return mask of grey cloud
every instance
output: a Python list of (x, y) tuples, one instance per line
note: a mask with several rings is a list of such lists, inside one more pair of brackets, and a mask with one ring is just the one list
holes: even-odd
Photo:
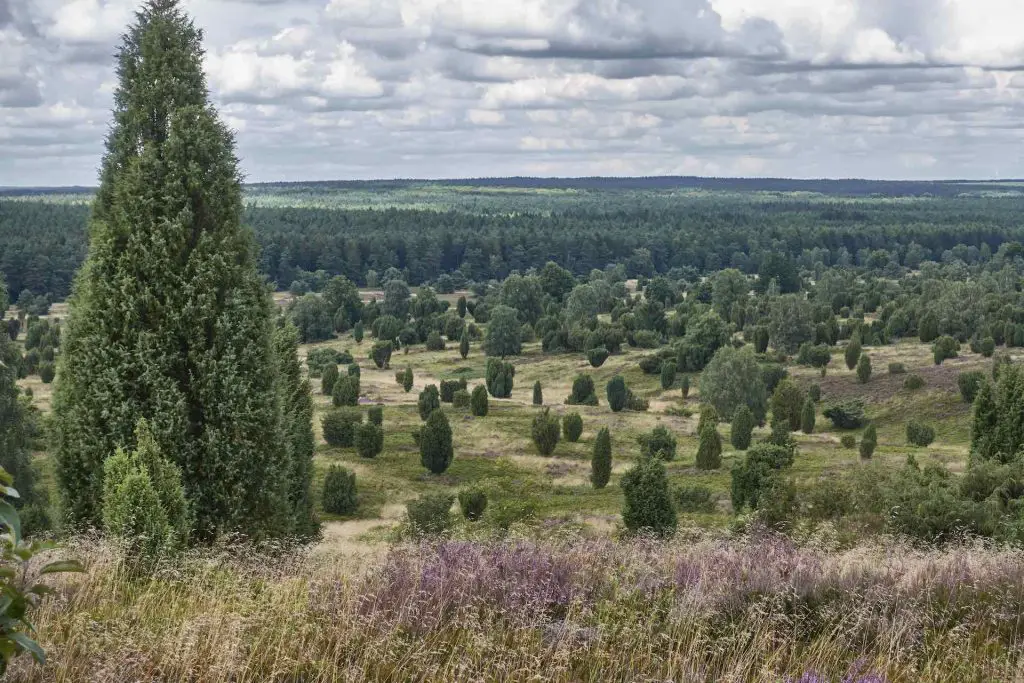
[[(210, 57), (239, 53), (246, 58), (210, 76), (213, 97), (234, 129), (245, 169), (251, 180), (375, 177), (440, 177), (532, 174), (555, 175), (694, 173), (903, 177), (1020, 175), (1018, 122), (1024, 113), (1024, 83), (1010, 49), (996, 59), (940, 49), (955, 42), (957, 28), (927, 0), (856, 0), (857, 10), (845, 40), (861, 29), (878, 29), (905, 53), (850, 51), (845, 43), (800, 51), (783, 25), (756, 17), (740, 23), (725, 23), (708, 0), (522, 0), (524, 18), (510, 12), (507, 25), (486, 14), (470, 17), (461, 9), (483, 7), (459, 0), (299, 0), (183, 0), (206, 32)], [(62, 0), (0, 0), (0, 184), (93, 183), (109, 112), (114, 39), (56, 40), (49, 29)], [(341, 63), (335, 83), (326, 83), (333, 61)]]

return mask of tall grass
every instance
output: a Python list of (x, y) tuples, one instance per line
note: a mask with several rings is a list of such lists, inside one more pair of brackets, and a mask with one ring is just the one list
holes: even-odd
[(916, 550), (898, 545), (863, 546), (839, 552), (797, 547), (785, 538), (771, 536), (749, 541), (694, 540), (669, 543), (563, 540), (455, 541), (395, 546), (368, 560), (226, 549), (191, 555), (149, 577), (131, 577), (116, 550), (90, 538), (79, 541), (72, 551), (88, 563), (86, 574), (68, 579), (36, 616), (41, 639), (51, 656), (45, 668), (21, 660), (10, 675), (16, 681), (447, 681), (478, 680), (633, 681), (982, 681), (1019, 679), (1024, 673), (1021, 632), (1024, 615), (1024, 554), (976, 545), (940, 550)]

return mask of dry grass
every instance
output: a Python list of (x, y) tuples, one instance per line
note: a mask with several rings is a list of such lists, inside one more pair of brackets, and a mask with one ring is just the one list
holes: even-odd
[(46, 668), (20, 660), (8, 676), (11, 681), (187, 681), (191, 683), (275, 681), (631, 681), (635, 680), (728, 681), (837, 680), (855, 668), (848, 681), (967, 681), (1020, 680), (1024, 560), (1019, 552), (977, 547), (921, 552), (898, 546), (863, 546), (840, 552), (798, 546), (774, 536), (748, 542), (689, 537), (667, 544), (571, 540), (485, 542), (453, 541), (435, 545), (399, 546), (377, 554), (352, 555), (347, 548), (307, 555), (213, 552), (196, 553), (151, 577), (131, 579), (114, 549), (82, 540), (72, 550), (87, 561), (88, 573), (68, 579), (36, 616), (41, 639), (51, 656)]

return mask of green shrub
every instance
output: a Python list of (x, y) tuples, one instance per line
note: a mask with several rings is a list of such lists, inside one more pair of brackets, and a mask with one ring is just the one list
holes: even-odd
[(460, 390), (466, 390), (468, 386), (466, 379), (462, 378), (458, 380), (441, 380), (439, 394), (441, 402), (446, 403), (452, 403), (456, 392)]
[(453, 396), (452, 404), (454, 408), (461, 409), (465, 409), (470, 407), (471, 401), (470, 393), (465, 389), (458, 389)]
[(357, 344), (361, 344), (364, 338), (364, 328), (363, 323), (360, 321), (356, 322), (353, 328), (353, 335), (354, 339)]
[(188, 509), (179, 468), (162, 455), (146, 420), (140, 420), (136, 428), (136, 449), (130, 452), (119, 449), (104, 462), (102, 485), (102, 518), (105, 532), (125, 544), (130, 560), (147, 563), (165, 554), (183, 549), (190, 531)]
[[(28, 651), (39, 666), (45, 665), (45, 654), (34, 638), (36, 634), (28, 612), (54, 589), (41, 583), (27, 582), (28, 578), (52, 574), (83, 571), (82, 565), (77, 560), (58, 560), (39, 565), (37, 555), (55, 549), (56, 545), (49, 541), (25, 541), (21, 531), (33, 526), (27, 516), (35, 506), (23, 507), (24, 516), (11, 504), (6, 501), (0, 514), (3, 542), (0, 551), (0, 566), (3, 570), (0, 580), (0, 592), (4, 597), (0, 613), (3, 624), (0, 633), (0, 677), (6, 673), (11, 661)], [(19, 491), (12, 488), (15, 476), (0, 467), (0, 484), (8, 497), (19, 498)]]
[(660, 373), (664, 361), (659, 355), (651, 355), (641, 358), (638, 364), (642, 372), (647, 375), (652, 375)]
[(611, 437), (607, 427), (602, 427), (599, 431), (595, 440), (591, 462), (591, 483), (595, 489), (605, 488), (610, 479), (612, 464)]
[(922, 423), (916, 420), (912, 420), (906, 424), (906, 433), (907, 443), (912, 446), (925, 447), (931, 444), (935, 438), (935, 430), (930, 426)]
[(856, 429), (860, 427), (864, 424), (865, 418), (864, 409), (865, 405), (862, 399), (849, 399), (849, 400), (833, 403), (826, 407), (823, 413), (824, 417), (832, 421), (833, 425), (838, 429)]
[(356, 427), (362, 423), (362, 415), (358, 410), (348, 409), (339, 409), (326, 412), (322, 418), (322, 428), (325, 441), (331, 446), (336, 447), (348, 448), (354, 446)]
[(321, 393), (328, 396), (332, 395), (334, 386), (340, 375), (337, 364), (329, 363), (322, 369), (321, 388)]
[(910, 374), (905, 379), (903, 385), (905, 389), (912, 391), (918, 390), (924, 387), (926, 383), (924, 379), (920, 375), (914, 374)]
[(384, 437), (382, 428), (373, 422), (368, 422), (357, 426), (354, 436), (354, 445), (358, 454), (362, 457), (367, 459), (374, 458), (379, 455), (383, 448), (383, 441)]
[(714, 424), (708, 422), (699, 433), (699, 438), (698, 449), (696, 456), (696, 468), (703, 470), (713, 470), (721, 467), (721, 460), (722, 446), (721, 439)]
[(670, 361), (666, 361), (661, 368), (660, 383), (663, 390), (668, 390), (674, 385), (676, 377), (676, 366), (674, 362)]
[(856, 447), (857, 443), (856, 436), (852, 434), (845, 434), (841, 437), (840, 442), (841, 446), (846, 449), (852, 449)]
[(334, 349), (326, 347), (314, 349), (309, 351), (306, 358), (306, 363), (309, 370), (309, 375), (314, 378), (322, 376), (324, 370), (330, 365), (348, 364), (353, 360), (351, 354), (346, 351), (338, 351)]
[[(653, 349), (658, 348), (661, 344), (662, 339), (660, 334), (652, 330), (639, 330), (633, 334), (634, 341), (637, 347), (645, 349)], [(655, 374), (659, 371), (655, 371), (649, 374)]]
[(325, 476), (322, 494), (322, 505), (324, 511), (331, 514), (346, 515), (354, 513), (357, 508), (357, 494), (355, 474), (341, 466), (331, 464)]
[(870, 358), (867, 354), (862, 354), (857, 364), (856, 374), (859, 382), (863, 384), (868, 383), (872, 374), (872, 368)]
[(426, 421), (432, 413), (439, 410), (441, 406), (440, 394), (436, 385), (432, 384), (426, 387), (419, 395), (417, 405), (419, 415), (422, 421)]
[(656, 457), (666, 461), (674, 460), (676, 455), (677, 443), (675, 436), (663, 425), (657, 425), (649, 434), (645, 434), (638, 437), (638, 442), (641, 447), (641, 451), (644, 457)]
[(697, 430), (698, 436), (707, 424), (712, 424), (717, 425), (720, 418), (716, 409), (711, 404), (702, 404), (701, 406)]
[(504, 499), (497, 501), (488, 507), (488, 512), (485, 519), (490, 526), (506, 531), (515, 523), (528, 522), (537, 516), (537, 505), (530, 500)]
[(626, 408), (629, 397), (629, 391), (622, 376), (614, 376), (608, 383), (606, 389), (609, 406), (613, 412), (620, 412)]
[(786, 425), (791, 432), (800, 429), (801, 415), (806, 396), (804, 392), (793, 380), (785, 379), (775, 389), (770, 402), (773, 422), (781, 422)]
[(565, 402), (570, 405), (587, 405), (594, 406), (598, 405), (598, 399), (596, 395), (593, 379), (588, 375), (580, 374), (573, 380), (572, 392)]
[(690, 389), (690, 377), (688, 374), (684, 374), (681, 381), (681, 386), (682, 396), (684, 400), (688, 398), (689, 393)]
[(572, 412), (564, 415), (563, 419), (562, 430), (566, 440), (572, 443), (578, 442), (583, 432), (583, 420), (579, 413)]
[(371, 346), (370, 358), (378, 369), (384, 369), (389, 367), (390, 361), (394, 347), (392, 341), (377, 341)]
[(968, 371), (959, 374), (957, 380), (958, 387), (963, 401), (967, 403), (973, 403), (981, 387), (986, 381), (985, 373), (981, 371)]
[(406, 504), (408, 525), (411, 533), (416, 537), (442, 535), (452, 527), (452, 519), (450, 511), (455, 497), (445, 494), (426, 494)]
[(694, 485), (690, 486), (678, 486), (674, 488), (673, 493), (677, 509), (682, 512), (693, 513), (712, 513), (716, 511), (716, 503), (711, 489), (701, 485)]
[(360, 393), (360, 381), (359, 377), (348, 375), (339, 378), (335, 381), (332, 393), (332, 402), (335, 407), (348, 406), (357, 406)]
[(599, 346), (588, 351), (587, 356), (588, 361), (592, 367), (597, 368), (601, 367), (603, 365), (610, 355), (608, 349), (603, 346)]
[(543, 456), (549, 456), (554, 452), (560, 437), (560, 428), (558, 419), (550, 414), (550, 409), (546, 408), (534, 416), (531, 428), (531, 436), (538, 453)]
[(491, 396), (498, 398), (508, 398), (511, 394), (514, 384), (515, 367), (510, 363), (496, 358), (489, 358), (487, 364), (485, 377), (487, 389)]
[(471, 395), (471, 412), (474, 416), (481, 417), (487, 416), (489, 409), (489, 404), (488, 393), (486, 389), (483, 385), (476, 385)]
[(865, 460), (871, 458), (877, 446), (877, 431), (874, 424), (868, 426), (863, 435), (859, 445), (860, 457)]
[(855, 333), (848, 342), (844, 350), (845, 363), (850, 371), (857, 367), (861, 354), (862, 347), (859, 333)]
[(958, 356), (960, 349), (960, 345), (958, 341), (949, 335), (945, 335), (935, 340), (932, 347), (934, 364), (940, 365), (945, 359), (954, 358)]
[(448, 419), (442, 410), (437, 409), (430, 413), (419, 433), (419, 447), (423, 466), (434, 474), (441, 474), (447, 470), (453, 458), (452, 432)]
[(441, 351), (445, 350), (445, 343), (440, 333), (435, 330), (430, 332), (426, 338), (425, 347), (427, 351)]
[(816, 403), (820, 402), (821, 398), (821, 389), (820, 385), (815, 383), (808, 387), (808, 396)]
[(414, 374), (411, 366), (407, 366), (402, 374), (400, 383), (406, 393), (410, 392), (414, 385)]
[(676, 530), (677, 518), (669, 488), (664, 466), (661, 460), (656, 458), (644, 458), (623, 475), (621, 484), (625, 500), (622, 516), (626, 528), (633, 533), (649, 533), (663, 537), (671, 536)]
[(995, 340), (990, 335), (981, 340), (980, 345), (980, 352), (984, 357), (989, 358), (993, 356), (996, 346)]
[(535, 382), (533, 387), (532, 402), (534, 406), (540, 406), (544, 404), (542, 388), (540, 381), (539, 380)]
[(41, 381), (45, 384), (50, 384), (53, 380), (55, 376), (55, 366), (53, 362), (49, 361), (44, 361), (39, 364), (38, 370)]
[(627, 390), (627, 396), (626, 409), (635, 412), (643, 412), (649, 410), (649, 401), (633, 393), (631, 390)]
[(383, 405), (373, 405), (368, 408), (367, 413), (367, 418), (369, 422), (378, 426), (383, 426)]
[(904, 364), (900, 362), (891, 362), (888, 366), (888, 374), (893, 375), (906, 374), (907, 370)]
[(750, 410), (746, 405), (742, 405), (736, 410), (734, 414), (730, 432), (730, 440), (734, 449), (739, 450), (746, 450), (750, 445), (752, 438), (752, 433), (755, 426), (755, 421), (753, 415)]
[(487, 506), (488, 500), (486, 493), (478, 489), (468, 489), (459, 492), (458, 497), (459, 506), (464, 518), (470, 521), (477, 521), (482, 518)]
[(800, 429), (806, 434), (812, 434), (814, 430), (816, 422), (816, 404), (812, 398), (808, 396), (805, 401), (802, 411)]
[(776, 493), (777, 484), (776, 479), (782, 471), (792, 466), (794, 456), (792, 450), (783, 446), (763, 442), (754, 445), (747, 451), (743, 460), (735, 463), (731, 472), (731, 496), (734, 511), (738, 513), (746, 507), (756, 511), (762, 504), (762, 498)]

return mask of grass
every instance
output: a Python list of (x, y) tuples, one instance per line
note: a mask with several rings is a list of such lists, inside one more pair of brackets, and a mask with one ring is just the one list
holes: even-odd
[(1011, 680), (1021, 671), (1024, 558), (1020, 552), (975, 546), (921, 552), (901, 545), (861, 545), (841, 551), (770, 536), (743, 541), (715, 538), (696, 532), (669, 543), (580, 538), (574, 529), (554, 529), (540, 539), (447, 541), (431, 544), (400, 544), (376, 554), (328, 553), (308, 554), (225, 548), (196, 552), (147, 577), (134, 577), (127, 572), (118, 550), (94, 538), (75, 539), (70, 552), (86, 560), (86, 573), (59, 579), (57, 596), (43, 604), (35, 619), (51, 661), (42, 668), (21, 657), (9, 673), (9, 680), (24, 682), (161, 680), (197, 683), (275, 681), (582, 681), (655, 680), (925, 682)]

